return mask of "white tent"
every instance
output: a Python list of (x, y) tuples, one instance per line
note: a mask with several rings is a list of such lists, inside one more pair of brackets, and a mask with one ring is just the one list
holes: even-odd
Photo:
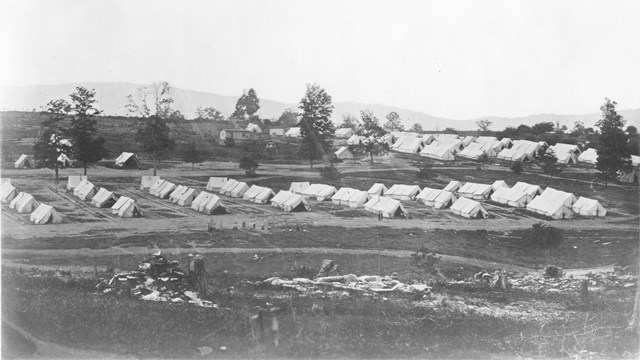
[(10, 184), (12, 183), (11, 178), (0, 178), (0, 184), (8, 183)]
[(306, 198), (316, 198), (317, 201), (324, 201), (331, 198), (337, 191), (335, 187), (323, 184), (312, 184), (303, 190), (301, 194)]
[(455, 153), (455, 147), (451, 147), (447, 145), (440, 145), (436, 142), (435, 142), (423, 148), (420, 152), (421, 156), (437, 160), (444, 161), (451, 161), (455, 159), (454, 155)]
[(83, 180), (74, 190), (74, 195), (80, 199), (83, 200), (91, 200), (97, 192), (96, 186), (87, 180)]
[(414, 200), (420, 191), (419, 185), (407, 185), (395, 184), (385, 192), (385, 196), (391, 198), (399, 200)]
[(124, 218), (128, 218), (141, 216), (141, 213), (134, 200), (128, 197), (122, 196), (116, 202), (111, 208), (112, 214), (116, 214), (120, 217)]
[(469, 145), (475, 141), (477, 139), (473, 136), (466, 136), (462, 139), (462, 143), (465, 147)]
[(2, 183), (0, 190), (1, 190), (1, 199), (2, 203), (10, 203), (18, 194), (18, 192), (16, 188), (9, 182), (4, 182), (6, 183)]
[(223, 204), (220, 198), (216, 195), (211, 193), (205, 192), (201, 192), (194, 200), (191, 204), (191, 208), (196, 211), (203, 212), (209, 214), (220, 214), (230, 212), (226, 205)]
[(578, 158), (581, 152), (578, 146), (571, 144), (557, 143), (556, 145), (550, 146), (547, 152), (553, 151), (557, 159), (557, 162), (563, 164), (575, 164), (578, 162)]
[(512, 188), (512, 189), (516, 189), (529, 195), (532, 199), (536, 196), (542, 194), (542, 189), (537, 185), (533, 185), (523, 182), (517, 182)]
[(34, 211), (38, 207), (39, 203), (29, 194), (24, 192), (20, 192), (10, 203), (10, 208), (15, 209), (19, 213), (30, 213)]
[(469, 182), (464, 185), (458, 189), (458, 194), (462, 197), (479, 200), (480, 199), (488, 199), (493, 191), (492, 185), (473, 183)]
[(450, 181), (448, 185), (442, 190), (452, 192), (456, 192), (462, 187), (462, 183), (458, 181)]
[(352, 188), (346, 187), (342, 187), (331, 197), (331, 201), (336, 204), (341, 205), (348, 205), (349, 203), (349, 199), (352, 193), (357, 190)]
[(176, 185), (170, 182), (166, 181), (165, 181), (163, 185), (159, 190), (157, 196), (164, 199), (168, 198), (171, 193), (176, 187)]
[(158, 181), (149, 188), (149, 193), (154, 196), (158, 196), (159, 192), (163, 187), (167, 181), (162, 179), (158, 179)]
[(489, 215), (479, 202), (463, 197), (459, 197), (455, 203), (453, 203), (450, 209), (454, 214), (468, 218), (487, 218)]
[(501, 180), (496, 180), (491, 186), (494, 191), (501, 187), (508, 187), (507, 183), (505, 181)]
[(339, 128), (335, 130), (335, 137), (338, 138), (346, 138), (346, 139), (350, 138), (353, 134), (353, 130), (350, 128)]
[(208, 182), (206, 186), (206, 190), (209, 191), (218, 191), (224, 186), (228, 179), (225, 177), (210, 177)]
[(14, 167), (17, 168), (31, 168), (31, 164), (29, 160), (27, 155), (23, 154), (19, 157), (19, 159), (14, 163)]
[(334, 152), (334, 156), (338, 159), (353, 159), (353, 154), (345, 145)]
[(352, 208), (356, 208), (362, 206), (369, 200), (370, 196), (367, 192), (359, 190), (355, 190), (350, 193), (350, 196), (348, 200), (348, 205)]
[(262, 133), (262, 131), (258, 124), (250, 123), (247, 126), (246, 130), (254, 133), (258, 134)]
[(597, 150), (594, 148), (588, 148), (578, 156), (578, 162), (594, 165), (597, 163), (598, 153), (597, 155)]
[(182, 194), (183, 193), (189, 189), (187, 186), (179, 185), (177, 185), (171, 192), (169, 195), (169, 200), (174, 203), (177, 203), (178, 200)]
[(271, 200), (271, 205), (275, 207), (283, 210), (288, 212), (295, 211), (310, 211), (310, 205), (303, 196), (288, 191), (280, 190)]
[(289, 189), (289, 192), (298, 193), (296, 194), (301, 194), (306, 188), (310, 186), (310, 183), (308, 182), (292, 182)]
[(116, 157), (115, 164), (116, 166), (122, 168), (140, 168), (140, 163), (134, 153), (127, 152), (123, 152), (117, 159)]
[(70, 191), (70, 190), (74, 190), (83, 180), (87, 180), (87, 176), (81, 175), (83, 176), (69, 176), (68, 178), (67, 187), (66, 189)]
[(140, 190), (144, 190), (149, 189), (161, 178), (158, 176), (143, 176), (142, 175), (141, 180)]
[(378, 196), (373, 196), (368, 202), (364, 204), (365, 210), (372, 213), (381, 214), (386, 218), (390, 218), (398, 216), (402, 216), (407, 217), (408, 213), (406, 210), (398, 200), (386, 197)]
[(581, 197), (573, 204), (572, 208), (573, 212), (585, 216), (596, 217), (594, 216), (604, 217), (607, 212), (605, 208), (596, 200), (583, 197)]
[(531, 202), (536, 194), (535, 190), (532, 196), (531, 192), (527, 192), (522, 186), (518, 187), (515, 186), (511, 188), (507, 187), (499, 187), (490, 197), (492, 201), (510, 206), (524, 208), (527, 204)]
[(619, 178), (618, 178), (620, 182), (627, 183), (632, 183), (636, 181), (637, 179), (637, 171), (638, 170), (634, 169), (632, 171), (621, 174), (620, 174)]
[(363, 137), (354, 134), (348, 138), (347, 143), (349, 145), (356, 146), (361, 144), (362, 143)]
[(100, 188), (99, 190), (91, 200), (91, 204), (98, 208), (105, 207), (110, 207), (114, 205), (117, 200), (117, 198), (113, 193), (104, 188)]
[(285, 132), (285, 137), (301, 137), (301, 129), (298, 127), (293, 127), (289, 129), (288, 129), (286, 133)]
[(38, 225), (50, 223), (53, 224), (58, 224), (62, 222), (62, 216), (52, 207), (48, 205), (44, 204), (40, 204), (30, 216), (30, 221)]
[(536, 156), (537, 152), (543, 144), (543, 143), (524, 140), (514, 140), (512, 148), (505, 148), (498, 153), (497, 158), (501, 160), (512, 161), (520, 161), (531, 160)]
[(233, 188), (227, 191), (226, 190), (224, 195), (236, 198), (239, 198), (243, 196), (245, 192), (249, 189), (249, 187), (246, 183), (242, 182), (238, 182)]
[(374, 185), (366, 192), (371, 196), (375, 196), (375, 195), (379, 196), (383, 196), (388, 190), (386, 186), (384, 184), (380, 183), (374, 183)]
[(223, 195), (224, 195), (228, 192), (229, 192), (235, 188), (239, 183), (237, 180), (233, 179), (228, 179), (222, 187), (220, 188), (219, 193)]
[(453, 193), (443, 190), (428, 188), (425, 187), (416, 198), (416, 200), (421, 202), (428, 206), (431, 206), (437, 209), (445, 208), (450, 206), (457, 200)]
[(573, 217), (572, 206), (577, 200), (573, 194), (560, 191), (547, 187), (541, 195), (535, 198), (526, 206), (527, 210), (556, 219), (565, 219)]
[(190, 206), (193, 201), (198, 194), (198, 193), (195, 189), (191, 188), (188, 188), (184, 191), (183, 191), (177, 199), (176, 203), (181, 206)]
[(65, 167), (69, 167), (73, 166), (74, 162), (74, 161), (69, 158), (66, 154), (60, 154), (57, 159), (57, 161), (63, 168)]
[(248, 200), (255, 203), (261, 204), (265, 204), (269, 202), (269, 200), (276, 194), (269, 188), (256, 185), (252, 185), (243, 195), (243, 199)]

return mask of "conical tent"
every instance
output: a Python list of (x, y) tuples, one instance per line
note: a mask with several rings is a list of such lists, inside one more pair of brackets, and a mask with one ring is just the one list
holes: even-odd
[(100, 188), (99, 190), (91, 200), (91, 204), (98, 208), (105, 207), (110, 207), (114, 205), (117, 200), (117, 198), (113, 193), (104, 188)]
[(41, 225), (50, 223), (51, 224), (57, 224), (62, 223), (62, 216), (52, 207), (48, 205), (44, 204), (40, 204), (30, 215), (30, 221), (35, 224)]
[(128, 197), (122, 196), (117, 201), (111, 208), (112, 214), (116, 214), (120, 217), (125, 218), (137, 217), (142, 215), (134, 200)]
[(1, 199), (2, 203), (10, 203), (18, 194), (18, 192), (16, 188), (9, 182), (6, 182), (1, 185)]
[(464, 197), (460, 197), (450, 208), (451, 212), (457, 215), (462, 216), (468, 218), (487, 218), (489, 215), (479, 202)]

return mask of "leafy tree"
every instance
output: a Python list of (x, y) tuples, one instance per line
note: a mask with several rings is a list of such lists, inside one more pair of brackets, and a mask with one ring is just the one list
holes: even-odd
[(139, 145), (141, 151), (152, 155), (153, 165), (153, 175), (157, 175), (157, 163), (158, 159), (162, 154), (175, 148), (175, 143), (170, 136), (170, 129), (167, 124), (167, 120), (175, 118), (174, 111), (171, 107), (173, 100), (170, 95), (170, 85), (166, 82), (154, 83), (151, 89), (145, 88), (139, 88), (135, 97), (131, 94), (127, 96), (128, 102), (126, 108), (130, 114), (134, 114), (140, 117), (137, 131), (135, 135), (135, 139)]
[(89, 90), (79, 85), (70, 96), (71, 100), (69, 108), (70, 112), (73, 116), (71, 120), (68, 132), (73, 146), (72, 150), (75, 160), (83, 164), (84, 172), (85, 176), (87, 173), (87, 168), (88, 164), (96, 163), (104, 157), (108, 155), (108, 151), (104, 147), (105, 143), (105, 139), (97, 136), (98, 132), (98, 123), (96, 116), (101, 113), (95, 106), (96, 101), (95, 96), (95, 90)]
[(332, 164), (329, 165), (331, 166), (320, 167), (319, 172), (323, 180), (328, 181), (332, 181), (339, 180), (341, 176), (341, 175), (338, 169)]
[(510, 166), (511, 171), (518, 176), (524, 171), (522, 163), (523, 162), (517, 161)]
[(364, 110), (360, 112), (361, 116), (361, 124), (357, 129), (356, 134), (363, 137), (363, 141), (355, 147), (361, 152), (369, 155), (371, 164), (373, 164), (373, 157), (383, 155), (389, 153), (389, 146), (385, 139), (386, 132), (381, 126), (379, 121), (372, 111), (368, 110)]
[(220, 111), (213, 107), (206, 107), (204, 108), (200, 106), (199, 105), (196, 109), (197, 119), (201, 120), (222, 121), (224, 120), (224, 117)]
[(540, 135), (549, 132), (553, 132), (555, 127), (554, 123), (550, 122), (542, 122), (535, 124), (530, 128), (530, 132)]
[(436, 176), (437, 174), (435, 170), (433, 168), (431, 162), (426, 158), (424, 158), (415, 164), (418, 169), (418, 173), (416, 175), (416, 179), (419, 180), (425, 180)]
[(360, 123), (357, 117), (352, 115), (353, 114), (343, 114), (343, 121), (340, 125), (339, 128), (350, 128), (354, 131), (356, 131), (360, 125)]
[(487, 132), (492, 124), (493, 123), (489, 120), (487, 119), (484, 119), (476, 121), (476, 124), (480, 132)]
[(628, 137), (628, 144), (627, 148), (629, 152), (630, 155), (640, 155), (640, 136), (639, 136), (637, 128), (634, 126), (628, 126), (626, 129), (626, 133)]
[(628, 135), (622, 130), (625, 122), (622, 116), (618, 114), (615, 108), (616, 102), (606, 98), (605, 103), (600, 109), (602, 112), (602, 118), (595, 124), (600, 130), (599, 144), (596, 149), (598, 154), (598, 158), (596, 164), (596, 168), (600, 171), (600, 175), (605, 181), (605, 187), (607, 182), (617, 179), (620, 172), (627, 172), (631, 170), (631, 163), (629, 151), (627, 145)]
[(250, 116), (255, 114), (260, 108), (259, 101), (257, 94), (252, 87), (247, 93), (243, 93), (237, 102), (233, 115), (239, 117), (243, 117), (246, 115)]
[(280, 126), (288, 127), (292, 127), (297, 125), (298, 121), (298, 116), (295, 112), (288, 108), (289, 109), (285, 109), (278, 119), (278, 122)]
[(192, 163), (192, 171), (194, 168), (195, 163), (200, 163), (204, 162), (205, 158), (205, 153), (199, 149), (197, 147), (193, 142), (185, 143), (181, 145), (180, 153), (182, 160), (186, 163)]
[(46, 106), (47, 118), (41, 123), (41, 133), (34, 145), (34, 156), (35, 160), (42, 162), (46, 167), (54, 170), (56, 183), (59, 181), (59, 168), (58, 157), (62, 154), (69, 154), (72, 150), (63, 140), (62, 135), (66, 130), (63, 124), (65, 118), (65, 114), (69, 112), (70, 106), (66, 101), (62, 99), (49, 101)]
[(490, 160), (490, 159), (488, 155), (484, 153), (480, 156), (479, 156), (477, 160), (475, 161), (482, 165), (482, 169), (483, 171), (485, 166)]
[(558, 134), (564, 134), (564, 132), (568, 129), (566, 125), (562, 125), (561, 126), (560, 121), (557, 121), (555, 125), (555, 132)]
[(563, 232), (559, 229), (548, 225), (542, 222), (534, 223), (531, 229), (526, 230), (522, 237), (525, 247), (540, 251), (540, 255), (544, 254), (544, 258), (548, 258), (550, 250), (558, 247), (563, 241)]
[(413, 267), (432, 275), (436, 275), (438, 272), (437, 265), (440, 261), (441, 257), (434, 252), (422, 245), (418, 250), (410, 255), (409, 263)]
[(557, 165), (557, 158), (554, 151), (552, 149), (548, 149), (541, 154), (540, 159), (542, 163), (542, 169), (544, 173), (549, 175), (554, 176), (560, 173), (562, 169)]
[(414, 123), (411, 128), (410, 130), (411, 132), (415, 132), (419, 133), (423, 131), (423, 129), (422, 125), (418, 123)]
[(233, 138), (229, 137), (227, 138), (225, 138), (224, 145), (228, 147), (234, 147), (235, 145), (235, 140)]
[(443, 130), (444, 135), (445, 134), (458, 134), (458, 130), (450, 127), (448, 127)]
[(385, 125), (385, 127), (389, 129), (390, 132), (393, 132), (395, 130), (403, 131), (404, 127), (402, 126), (400, 117), (397, 113), (397, 112), (394, 111), (389, 113), (386, 117), (388, 121)]
[(335, 129), (331, 120), (331, 116), (334, 108), (331, 101), (331, 96), (322, 88), (316, 84), (307, 84), (307, 89), (305, 95), (301, 100), (299, 106), (301, 113), (300, 127), (301, 131), (301, 144), (300, 151), (302, 156), (310, 160), (310, 168), (313, 169), (313, 160), (322, 158), (331, 152), (331, 137), (335, 134)]
[(259, 166), (259, 165), (256, 159), (252, 153), (244, 153), (239, 162), (239, 166), (240, 168), (245, 170), (247, 176), (254, 176), (256, 170)]

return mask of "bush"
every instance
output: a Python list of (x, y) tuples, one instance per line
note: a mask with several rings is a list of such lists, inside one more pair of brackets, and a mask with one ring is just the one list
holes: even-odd
[(259, 166), (259, 165), (252, 155), (244, 153), (239, 162), (239, 167), (246, 170), (245, 173), (247, 176), (251, 177), (255, 176), (255, 171)]
[(423, 245), (419, 250), (414, 253), (410, 255), (410, 265), (429, 274), (437, 274), (437, 270), (436, 266), (439, 262), (441, 258), (434, 252), (431, 251)]
[(418, 180), (423, 180), (428, 179), (433, 177), (437, 174), (436, 173), (433, 169), (430, 162), (426, 161), (423, 161), (417, 165), (418, 169), (418, 174), (417, 172), (416, 176)]
[(225, 138), (224, 144), (228, 147), (234, 147), (235, 145), (235, 140), (232, 138)]
[(511, 171), (517, 175), (520, 175), (523, 171), (524, 170), (521, 162), (519, 161), (517, 161), (510, 166)]
[(532, 225), (532, 229), (527, 230), (523, 236), (524, 244), (528, 247), (546, 250), (554, 248), (563, 242), (563, 234), (560, 229), (547, 225), (541, 222), (539, 222)]
[(319, 172), (323, 180), (338, 180), (341, 176), (339, 170), (332, 165), (328, 166), (319, 168)]

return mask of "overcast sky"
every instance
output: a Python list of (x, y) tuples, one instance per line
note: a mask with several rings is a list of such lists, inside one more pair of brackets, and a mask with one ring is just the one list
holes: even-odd
[(271, 1), (263, 0), (231, 1), (17, 1), (0, 0), (0, 85), (58, 84), (84, 81), (148, 83), (164, 79), (175, 87), (239, 96), (244, 89), (255, 88), (260, 98), (297, 103), (304, 93), (306, 83), (319, 83), (336, 101), (353, 101), (391, 105), (456, 119), (468, 119), (487, 115), (518, 116), (539, 113), (579, 114), (597, 112), (605, 96), (616, 100), (621, 108), (640, 108), (640, 1), (396, 1)]

